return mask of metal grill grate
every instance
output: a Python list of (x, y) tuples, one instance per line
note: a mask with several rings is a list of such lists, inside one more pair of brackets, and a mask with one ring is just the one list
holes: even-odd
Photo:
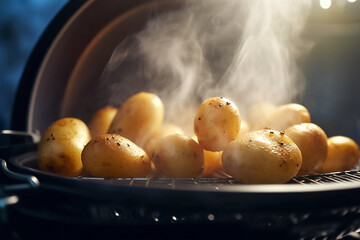
[[(100, 178), (82, 177), (78, 177), (75, 179), (81, 181), (94, 182), (98, 182), (117, 185), (124, 186), (151, 187), (157, 187), (173, 189), (187, 186), (191, 185), (196, 187), (197, 186), (200, 188), (204, 186), (214, 186), (215, 188), (220, 187), (226, 185), (242, 185), (241, 182), (234, 179), (225, 173), (222, 172), (217, 175), (222, 177), (211, 178), (213, 177), (191, 178), (168, 178), (162, 177), (140, 178), (118, 178), (114, 179)], [(314, 184), (341, 183), (345, 183), (356, 182), (360, 183), (360, 170), (353, 170), (351, 171), (340, 172), (317, 175), (298, 176), (291, 179), (287, 184), (299, 184), (303, 185)]]

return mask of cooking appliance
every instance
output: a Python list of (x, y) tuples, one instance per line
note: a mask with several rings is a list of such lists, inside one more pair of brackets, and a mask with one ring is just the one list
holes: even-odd
[[(221, 172), (217, 178), (180, 179), (158, 178), (136, 179), (107, 179), (83, 177), (68, 178), (43, 172), (38, 169), (36, 158), (36, 144), (27, 143), (21, 146), (14, 144), (2, 150), (2, 175), (4, 183), (0, 192), (2, 199), (0, 206), (2, 217), (1, 229), (5, 237), (22, 239), (35, 237), (64, 238), (70, 235), (75, 237), (102, 237), (115, 238), (141, 236), (163, 238), (196, 236), (213, 238), (230, 236), (247, 237), (276, 237), (277, 239), (322, 237), (339, 238), (357, 230), (360, 226), (360, 174), (358, 170), (329, 174), (299, 177), (292, 179), (290, 183), (282, 185), (243, 185)], [(101, 74), (113, 50), (122, 39), (140, 29), (154, 11), (166, 11), (181, 5), (182, 1), (169, 0), (165, 1), (89, 1), (80, 0), (69, 2), (54, 20), (37, 45), (25, 69), (14, 107), (12, 129), (33, 133), (37, 130), (43, 132), (50, 123), (62, 116), (69, 115), (87, 120), (102, 102), (95, 104), (86, 103), (94, 92)], [(134, 89), (141, 89), (138, 84), (134, 83)], [(196, 231), (189, 235), (190, 229)]]

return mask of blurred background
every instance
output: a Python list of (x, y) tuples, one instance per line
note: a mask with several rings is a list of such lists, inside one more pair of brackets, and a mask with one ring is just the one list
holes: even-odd
[(9, 129), (13, 102), (18, 84), (24, 67), (29, 56), (37, 41), (52, 19), (68, 0), (1, 0), (0, 3), (0, 129)]

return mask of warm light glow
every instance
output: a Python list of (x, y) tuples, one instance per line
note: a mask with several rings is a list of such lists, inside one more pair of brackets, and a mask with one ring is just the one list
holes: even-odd
[(353, 3), (357, 1), (358, 0), (346, 0), (350, 3)]
[(331, 7), (332, 1), (330, 0), (320, 0), (320, 5), (323, 9), (327, 9)]

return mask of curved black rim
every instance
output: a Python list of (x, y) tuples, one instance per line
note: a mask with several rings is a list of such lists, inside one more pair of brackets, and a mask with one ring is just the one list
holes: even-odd
[(57, 14), (47, 27), (37, 42), (28, 59), (22, 74), (17, 90), (12, 110), (11, 125), (11, 129), (15, 130), (26, 131), (27, 129), (27, 119), (31, 97), (36, 77), (45, 56), (52, 43), (60, 31), (66, 23), (82, 5), (89, 0), (72, 0), (67, 3)]

